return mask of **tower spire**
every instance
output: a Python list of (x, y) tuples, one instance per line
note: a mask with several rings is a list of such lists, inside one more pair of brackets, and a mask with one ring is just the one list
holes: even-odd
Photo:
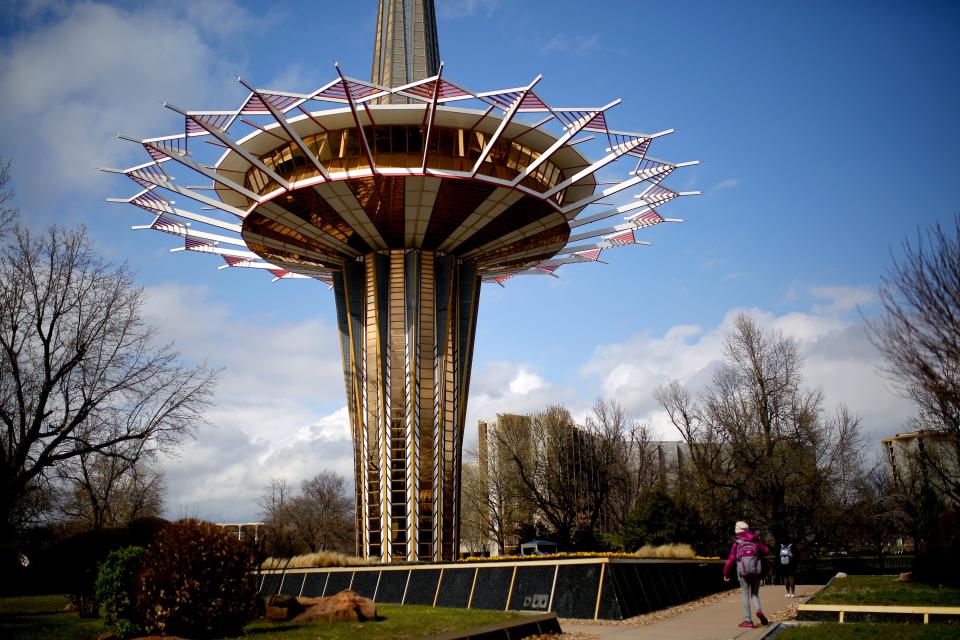
[(387, 87), (397, 87), (438, 74), (440, 60), (434, 4), (434, 0), (379, 0), (379, 4), (372, 70), (372, 82)]

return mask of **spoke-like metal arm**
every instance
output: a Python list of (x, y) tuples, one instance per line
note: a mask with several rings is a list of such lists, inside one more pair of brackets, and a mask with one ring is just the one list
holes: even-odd
[(351, 93), (349, 85), (338, 64), (334, 65), (340, 77), (357, 130), (358, 135), (368, 160), (371, 172), (376, 173), (375, 162), (360, 120), (356, 105)]
[(500, 123), (494, 134), (493, 134), (477, 160), (470, 173), (471, 177), (475, 176), (492, 149), (521, 106), (527, 95), (542, 78), (542, 74), (538, 74), (534, 80), (526, 87), (522, 90), (520, 95), (511, 106)]
[(231, 138), (223, 132), (215, 127), (205, 122), (202, 118), (194, 117), (186, 111), (181, 109), (170, 103), (164, 102), (164, 106), (194, 122), (222, 143), (237, 153), (251, 164), (262, 171), (285, 189), (289, 190), (291, 186), (288, 181), (278, 175), (275, 171), (264, 164), (261, 160), (239, 145)]
[(247, 213), (246, 211), (225, 203), (217, 199), (211, 198), (188, 188), (177, 186), (171, 181), (139, 174), (135, 178), (130, 174), (135, 170), (123, 170), (108, 168), (101, 168), (101, 171), (122, 174), (132, 179), (139, 184), (145, 182), (192, 199), (203, 204), (232, 214), (242, 219), (246, 217)]
[(596, 162), (576, 173), (569, 178), (559, 183), (542, 195), (543, 198), (550, 198), (558, 192), (586, 177), (592, 174), (657, 136), (663, 134), (654, 134), (654, 136), (633, 138), (632, 140), (620, 144), (610, 149), (610, 153), (605, 156)]
[(191, 251), (201, 253), (211, 253), (224, 256), (230, 256), (248, 259), (259, 259), (258, 255), (251, 252), (231, 249), (227, 249), (216, 246), (209, 245), (204, 247), (199, 251), (185, 247), (176, 247), (169, 250), (172, 253), (184, 251)]
[(585, 223), (580, 220), (574, 220), (574, 213), (605, 198), (630, 188), (646, 181), (646, 178), (639, 177), (635, 177), (607, 188), (601, 191), (597, 191), (586, 197), (580, 200), (565, 206), (559, 211), (571, 221), (571, 228)]
[(642, 207), (646, 207), (642, 213), (651, 209), (647, 202), (640, 201), (636, 201), (623, 205), (602, 211), (582, 219), (575, 220), (569, 224), (572, 229), (605, 219), (621, 214), (629, 212)]
[(252, 261), (235, 264), (226, 264), (218, 266), (218, 270), (233, 268), (242, 268), (265, 269), (273, 269), (280, 270), (283, 268), (268, 262)]
[(568, 127), (566, 132), (552, 145), (548, 149), (541, 153), (539, 157), (531, 163), (512, 181), (511, 186), (516, 186), (525, 178), (530, 175), (555, 152), (565, 145), (599, 114), (603, 113), (621, 102), (621, 100), (617, 99), (598, 109), (591, 111), (572, 125)]
[(221, 175), (214, 170), (195, 162), (188, 154), (169, 149), (162, 145), (152, 141), (140, 140), (129, 136), (119, 135), (123, 139), (139, 143), (162, 154), (187, 167), (258, 203), (263, 201), (262, 197), (243, 186)]
[(441, 61), (436, 77), (432, 99), (428, 107), (430, 114), (429, 119), (427, 123), (426, 134), (424, 141), (424, 150), (422, 158), (421, 172), (425, 172), (429, 154), (429, 147), (432, 128), (434, 123), (440, 89), (443, 66)]
[(634, 171), (629, 174), (646, 179), (654, 177), (666, 171), (689, 166), (699, 165), (700, 160), (689, 161), (678, 163), (674, 163), (649, 157), (646, 158), (663, 166), (655, 167)]
[(241, 233), (241, 226), (236, 224), (214, 218), (175, 207), (170, 202), (166, 205), (153, 204), (148, 202), (134, 202), (139, 198), (146, 193), (152, 191), (152, 189), (147, 189), (129, 198), (107, 198), (106, 201), (112, 203), (133, 204), (154, 213), (168, 213), (176, 216), (234, 232)]
[(195, 230), (184, 225), (182, 229), (173, 230), (166, 228), (158, 228), (152, 224), (150, 225), (139, 225), (131, 226), (131, 230), (155, 230), (179, 236), (180, 237), (229, 244), (246, 248), (246, 244), (242, 239), (235, 237)]
[[(614, 233), (633, 229), (637, 230), (650, 227), (663, 222), (682, 222), (682, 219), (676, 218), (663, 218), (654, 222), (626, 222), (622, 224), (584, 232), (577, 234), (573, 234), (568, 238), (568, 242), (573, 242), (608, 235)], [(647, 207), (646, 211), (651, 211), (652, 207)], [(642, 215), (643, 212), (636, 215)]]
[(571, 245), (563, 248), (557, 255), (564, 255), (597, 249), (605, 250), (625, 246), (631, 246), (635, 245), (650, 246), (652, 242), (645, 240), (638, 240), (628, 243), (618, 243), (605, 239), (595, 243), (576, 245)]
[(326, 169), (319, 160), (307, 146), (299, 135), (290, 125), (283, 114), (278, 111), (270, 102), (262, 97), (261, 93), (243, 80), (242, 77), (238, 77), (238, 81), (259, 98), (266, 107), (274, 119), (291, 139), (295, 142), (302, 152), (313, 164), (325, 181), (330, 181), (330, 176)]

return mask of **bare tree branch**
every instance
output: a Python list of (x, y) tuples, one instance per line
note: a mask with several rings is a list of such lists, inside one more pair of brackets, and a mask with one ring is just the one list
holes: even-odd
[(16, 530), (17, 505), (29, 487), (83, 456), (120, 451), (143, 444), (143, 451), (169, 451), (203, 422), (201, 411), (208, 405), (216, 374), (204, 365), (185, 367), (171, 346), (154, 347), (155, 329), (142, 320), (143, 291), (135, 286), (128, 268), (107, 265), (92, 252), (85, 232), (50, 228), (45, 235), (36, 236), (22, 228), (14, 226), (10, 243), (0, 258), (0, 436), (0, 511), (4, 520), (0, 537), (12, 539)]

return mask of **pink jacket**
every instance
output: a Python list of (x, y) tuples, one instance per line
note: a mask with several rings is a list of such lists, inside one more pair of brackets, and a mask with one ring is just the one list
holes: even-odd
[[(728, 555), (723, 571), (724, 576), (733, 579), (736, 575), (736, 556), (738, 543), (734, 542)], [(769, 548), (762, 541), (756, 533), (749, 531), (744, 531), (736, 535), (736, 540), (741, 541), (753, 541), (757, 542), (760, 553), (764, 556), (769, 553)]]

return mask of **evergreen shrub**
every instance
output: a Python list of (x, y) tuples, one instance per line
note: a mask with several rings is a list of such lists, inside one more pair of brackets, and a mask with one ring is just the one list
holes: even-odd
[(121, 639), (137, 636), (141, 630), (135, 606), (136, 593), (139, 584), (138, 577), (145, 551), (143, 547), (131, 546), (111, 552), (100, 566), (96, 582), (96, 596), (104, 612), (105, 625), (116, 629)]
[(162, 530), (146, 551), (139, 577), (137, 611), (147, 633), (162, 635), (172, 635), (193, 638), (209, 638), (240, 635), (246, 623), (254, 618), (256, 607), (256, 595), (254, 582), (249, 572), (254, 568), (253, 553), (247, 545), (212, 524), (191, 519), (174, 522)]

